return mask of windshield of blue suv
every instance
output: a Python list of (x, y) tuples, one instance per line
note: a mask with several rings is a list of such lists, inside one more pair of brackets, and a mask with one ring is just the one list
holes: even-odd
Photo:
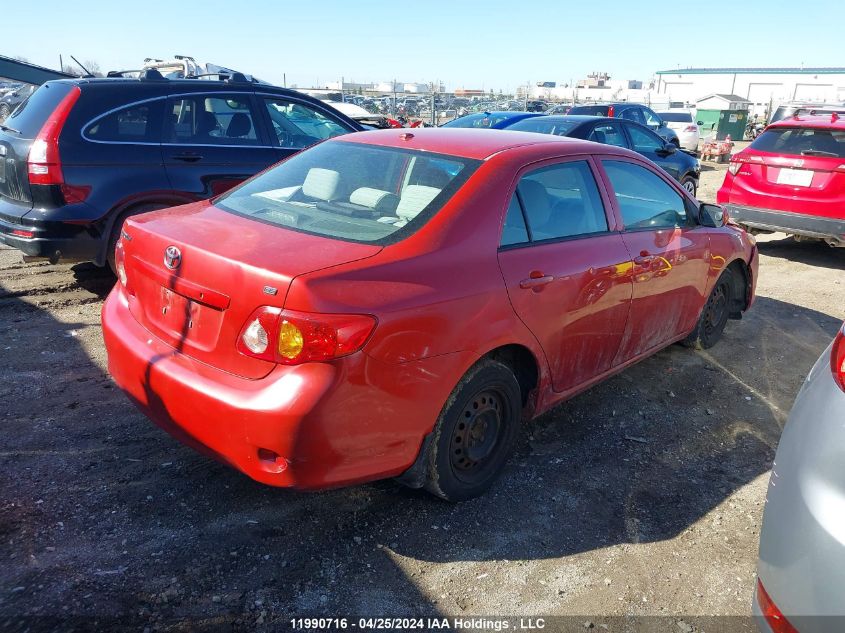
[(217, 208), (266, 223), (312, 234), (370, 244), (383, 244), (397, 241), (416, 231), (433, 217), (478, 167), (480, 161), (424, 152), (346, 142), (328, 141), (298, 154), (250, 180), (213, 201)]

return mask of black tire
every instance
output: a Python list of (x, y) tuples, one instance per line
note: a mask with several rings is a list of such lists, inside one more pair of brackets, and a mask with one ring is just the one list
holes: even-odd
[(115, 275), (117, 274), (115, 263), (115, 247), (121, 233), (121, 230), (126, 219), (131, 216), (160, 209), (167, 208), (168, 205), (157, 203), (145, 203), (132, 208), (122, 213), (117, 217), (112, 226), (107, 246), (106, 259), (107, 264)]
[(436, 423), (426, 460), (426, 490), (441, 498), (453, 502), (468, 500), (483, 494), (502, 471), (513, 450), (520, 424), (522, 399), (519, 384), (513, 372), (508, 366), (491, 359), (485, 359), (473, 366), (463, 377), (451, 393)]
[(694, 197), (696, 197), (697, 191), (697, 184), (695, 179), (690, 176), (685, 176), (681, 181), (680, 185)]
[(678, 138), (676, 137), (669, 140), (669, 143), (674, 145), (675, 147), (680, 148), (680, 143)]
[(721, 337), (730, 315), (731, 304), (734, 294), (734, 274), (727, 268), (718, 279), (701, 313), (694, 329), (687, 338), (682, 341), (685, 346), (700, 350), (712, 348)]
[(8, 117), (10, 113), (10, 109), (8, 105), (6, 104), (0, 104), (0, 122), (4, 121)]

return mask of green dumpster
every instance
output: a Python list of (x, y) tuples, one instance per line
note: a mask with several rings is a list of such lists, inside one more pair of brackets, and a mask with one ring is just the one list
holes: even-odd
[(715, 134), (716, 140), (724, 140), (728, 135), (733, 140), (743, 140), (748, 117), (748, 110), (719, 110), (706, 109), (697, 111), (697, 119), (702, 139)]

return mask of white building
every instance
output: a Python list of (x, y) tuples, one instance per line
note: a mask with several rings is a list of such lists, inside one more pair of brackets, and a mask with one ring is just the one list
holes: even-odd
[(694, 103), (704, 97), (715, 93), (737, 95), (750, 101), (752, 112), (762, 114), (771, 105), (775, 108), (778, 103), (789, 101), (828, 102), (845, 103), (845, 67), (785, 68), (692, 68), (657, 71), (656, 96), (665, 95), (665, 101)]

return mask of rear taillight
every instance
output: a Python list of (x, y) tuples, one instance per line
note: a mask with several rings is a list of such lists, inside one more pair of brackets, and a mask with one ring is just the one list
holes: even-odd
[(363, 347), (376, 325), (376, 319), (370, 315), (321, 314), (305, 313), (266, 306), (258, 309), (251, 315), (241, 332), (237, 344), (238, 350), (243, 354), (285, 365), (296, 365), (301, 363), (326, 361), (352, 354)]
[(797, 629), (789, 622), (764, 589), (762, 583), (758, 578), (757, 587), (757, 600), (763, 617), (773, 633), (798, 633)]
[(127, 277), (125, 267), (125, 252), (123, 246), (122, 241), (118, 240), (115, 247), (115, 267), (117, 276), (122, 286), (126, 287), (127, 283)]
[(742, 165), (741, 161), (732, 159), (728, 166), (728, 170), (731, 175), (736, 175)]
[(845, 323), (837, 334), (835, 338), (832, 346), (830, 362), (831, 362), (831, 369), (835, 380), (840, 389), (845, 390)]
[(30, 147), (28, 158), (28, 172), (30, 185), (60, 185), (64, 183), (61, 167), (58, 142), (62, 128), (71, 110), (81, 94), (79, 86), (74, 86), (53, 111), (44, 124)]
[(684, 132), (688, 132), (688, 133), (697, 131), (698, 127), (695, 125), (689, 125), (684, 128)]

